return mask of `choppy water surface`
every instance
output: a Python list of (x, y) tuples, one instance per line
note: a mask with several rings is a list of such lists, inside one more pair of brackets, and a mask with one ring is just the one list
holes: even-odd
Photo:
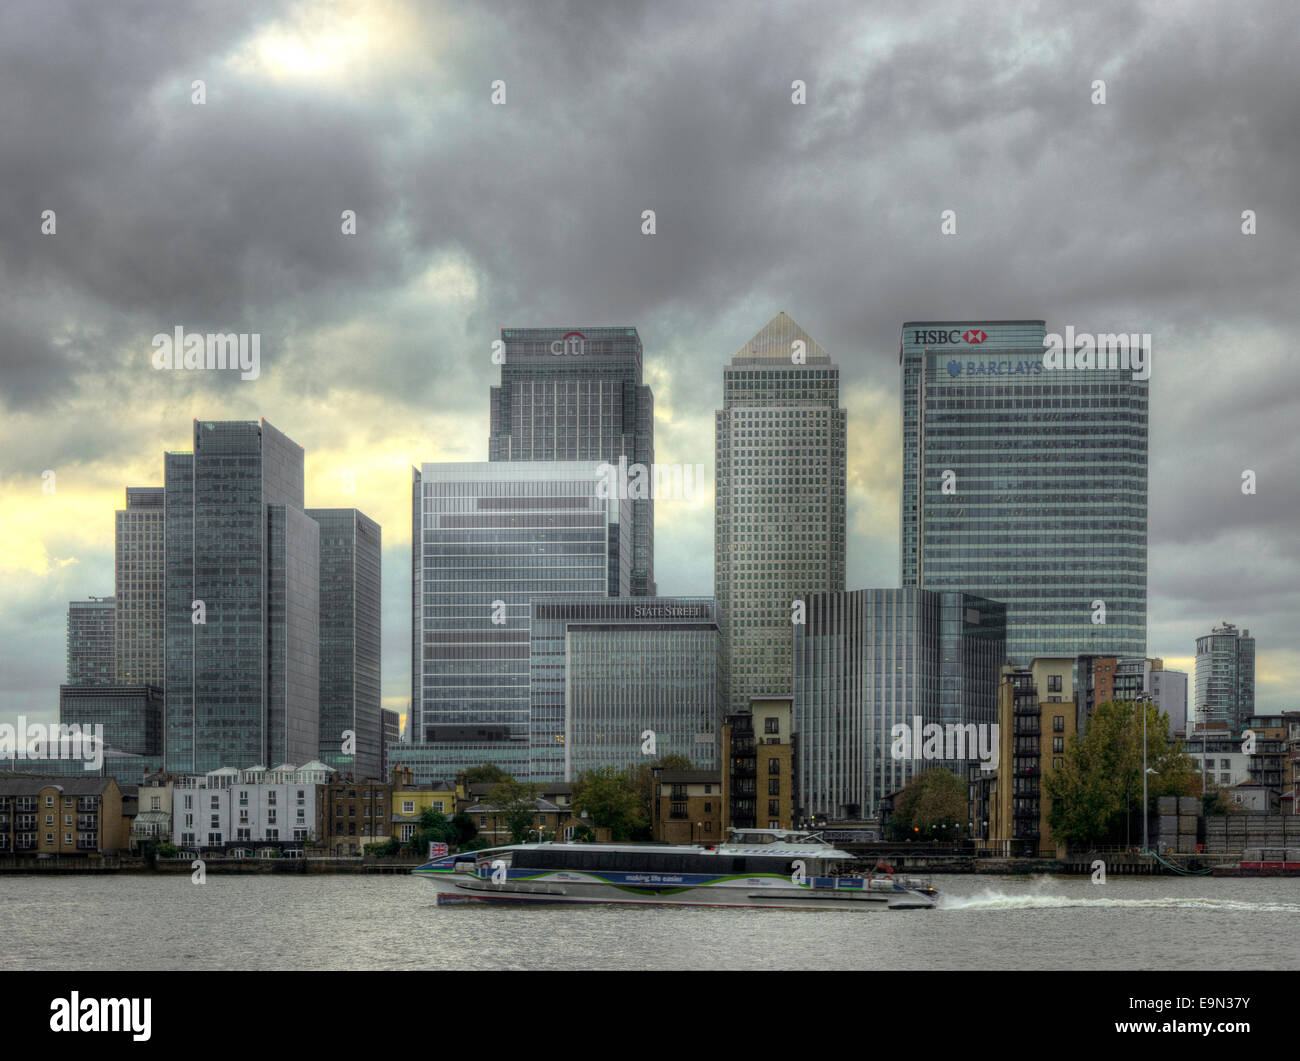
[(773, 911), (660, 907), (436, 907), (432, 886), (411, 876), (210, 876), (199, 886), (184, 876), (0, 876), (0, 968), (13, 969), (1043, 969), (1294, 969), (1300, 966), (1300, 879), (1114, 878), (1099, 886), (1086, 878), (937, 876), (933, 880), (946, 896), (938, 909), (926, 911)]

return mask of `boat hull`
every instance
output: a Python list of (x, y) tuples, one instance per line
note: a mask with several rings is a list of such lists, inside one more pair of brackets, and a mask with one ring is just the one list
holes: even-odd
[(497, 881), (490, 878), (454, 873), (416, 873), (435, 887), (439, 904), (485, 903), (660, 905), (727, 907), (775, 909), (844, 910), (863, 912), (932, 908), (934, 900), (910, 891), (815, 888), (794, 886), (785, 881), (757, 878), (710, 885), (681, 885), (667, 886), (586, 879), (577, 874), (559, 873)]

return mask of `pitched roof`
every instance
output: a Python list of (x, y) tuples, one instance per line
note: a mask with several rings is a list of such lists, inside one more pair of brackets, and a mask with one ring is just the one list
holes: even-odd
[(830, 362), (830, 357), (823, 348), (782, 310), (758, 332), (733, 356), (732, 365), (757, 360), (767, 362), (783, 362), (787, 365), (791, 365), (792, 344), (796, 341), (802, 341), (805, 345), (806, 362)]

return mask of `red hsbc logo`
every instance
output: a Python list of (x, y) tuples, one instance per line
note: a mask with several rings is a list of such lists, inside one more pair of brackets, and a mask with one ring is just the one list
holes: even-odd
[(963, 333), (953, 330), (948, 331), (944, 330), (917, 330), (913, 332), (913, 343), (917, 345), (942, 344), (957, 344), (960, 338), (969, 344), (979, 344), (985, 341), (988, 337), (985, 331), (978, 329), (971, 329)]

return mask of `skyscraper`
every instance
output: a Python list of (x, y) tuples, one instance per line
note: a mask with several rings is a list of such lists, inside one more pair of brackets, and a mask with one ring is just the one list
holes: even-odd
[[(1005, 607), (999, 602), (960, 593), (904, 588), (809, 594), (806, 599), (806, 623), (794, 625), (794, 730), (798, 740), (798, 771), (803, 816), (856, 817), (874, 815), (883, 796), (898, 789), (927, 765), (944, 765), (964, 779), (969, 762), (977, 758), (978, 730), (964, 730), (963, 754), (954, 754), (943, 764), (923, 763), (915, 753), (922, 735), (917, 733), (907, 756), (894, 757), (894, 725), (945, 727), (987, 727), (997, 722), (999, 676), (1005, 653)], [(996, 749), (986, 728), (985, 746)]]
[(90, 597), (87, 601), (70, 601), (67, 618), (67, 685), (107, 685), (113, 683), (115, 666), (114, 647), (115, 597)]
[[(565, 328), (502, 328), (504, 351), (500, 385), (491, 388), (491, 425), (489, 461), (596, 461), (617, 464), (620, 457), (651, 470), (654, 460), (654, 405), (652, 391), (642, 381), (642, 343), (634, 327), (585, 327), (580, 330)], [(654, 503), (652, 497), (633, 500), (633, 549), (631, 594), (654, 595)]]
[(1212, 629), (1210, 634), (1197, 638), (1195, 680), (1195, 723), (1200, 726), (1225, 725), (1231, 735), (1238, 735), (1255, 712), (1255, 642), (1247, 629), (1241, 630), (1226, 621)]
[(165, 454), (166, 602), (165, 763), (168, 770), (201, 773), (220, 768), (307, 762), (317, 757), (319, 741), (319, 526), (303, 512), (304, 450), (267, 422), (194, 421), (192, 452)]
[(706, 598), (638, 598), (616, 599), (566, 596), (534, 598), (530, 627), (531, 649), (532, 781), (571, 781), (584, 771), (609, 766), (619, 769), (672, 754), (685, 756), (699, 770), (717, 766), (719, 715), (718, 632), (713, 601)]
[(150, 684), (162, 687), (164, 679), (164, 590), (165, 586), (164, 523), (164, 487), (126, 487), (126, 508), (115, 513), (115, 681), (122, 684)]
[[(358, 779), (383, 777), (383, 719), (381, 713), (381, 527), (357, 509), (306, 509), (306, 514), (320, 526), (320, 727), (319, 760), (341, 773)], [(345, 733), (351, 732), (355, 750), (351, 755), (344, 753)]]
[(1125, 369), (1050, 369), (1044, 366), (1044, 321), (905, 322), (899, 352), (902, 381), (903, 469), (900, 521), (902, 585), (973, 593), (1007, 603), (1007, 650), (1012, 661), (1025, 666), (1034, 658), (1085, 654), (1142, 657), (1146, 655), (1148, 385)]
[[(607, 497), (607, 480), (597, 461), (545, 461), (425, 464), (413, 472), (413, 585), (412, 700), (408, 731), (413, 743), (471, 740), (481, 728), (480, 740), (502, 743), (501, 753), (517, 763), (521, 749), (504, 746), (519, 741), (526, 756), (530, 730), (530, 607), (534, 598), (552, 594), (628, 597), (632, 565), (632, 501)], [(491, 761), (492, 755), (475, 748), (473, 762)]]
[(727, 714), (747, 710), (752, 696), (790, 695), (792, 602), (806, 593), (843, 591), (845, 576), (845, 517), (846, 413), (839, 405), (839, 373), (827, 353), (782, 311), (738, 351), (724, 371), (724, 408), (716, 413), (715, 592), (722, 635), (724, 703)]

